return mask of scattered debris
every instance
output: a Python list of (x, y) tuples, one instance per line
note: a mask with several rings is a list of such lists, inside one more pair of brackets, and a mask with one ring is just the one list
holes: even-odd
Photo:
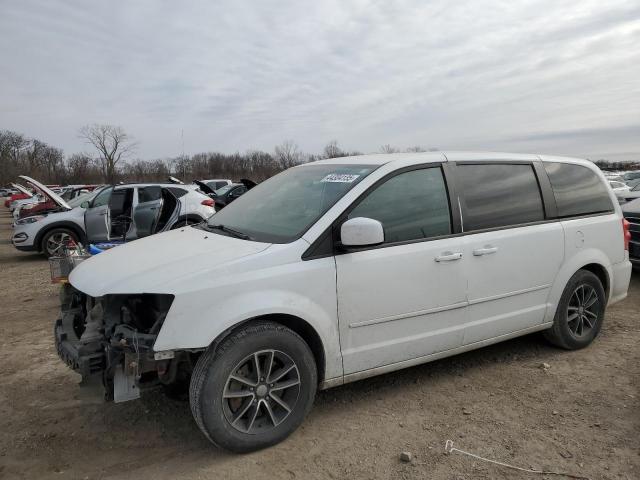
[(552, 413), (552, 415), (558, 415), (559, 412), (557, 410), (553, 410)]
[(580, 480), (591, 480), (587, 477), (562, 472), (552, 471), (547, 471), (536, 469), (530, 469), (519, 467), (489, 459), (480, 456), (454, 447), (453, 440), (446, 440), (445, 445), (445, 454), (451, 454), (456, 452), (483, 461), (508, 468), (529, 473), (535, 473), (545, 475), (557, 475)]
[(402, 462), (409, 463), (413, 460), (413, 456), (411, 452), (407, 451), (403, 451), (400, 455), (400, 459)]
[(546, 371), (547, 370), (551, 368), (551, 365), (545, 362), (541, 364), (540, 364), (539, 368)]
[(465, 415), (470, 415), (473, 413), (465, 407), (463, 407), (462, 412)]

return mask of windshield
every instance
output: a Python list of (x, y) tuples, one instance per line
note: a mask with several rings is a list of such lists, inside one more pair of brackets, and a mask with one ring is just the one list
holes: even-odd
[(632, 191), (640, 191), (640, 183), (639, 183), (635, 185), (632, 189)]
[(273, 243), (288, 243), (298, 238), (347, 192), (377, 167), (368, 165), (341, 165), (322, 164), (290, 168), (253, 188), (210, 218), (208, 222), (209, 227), (220, 225), (249, 236), (252, 240)]

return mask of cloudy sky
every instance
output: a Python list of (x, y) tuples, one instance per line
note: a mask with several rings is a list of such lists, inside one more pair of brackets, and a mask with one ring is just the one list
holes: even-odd
[(186, 153), (213, 150), (229, 152), (254, 148), (269, 150), (286, 139), (292, 139), (306, 152), (320, 151), (325, 143), (336, 138), (343, 148), (372, 152), (385, 143), (402, 148), (417, 145), (447, 149), (475, 149), (568, 154), (593, 158), (640, 159), (640, 4), (637, 0), (443, 1), (438, 0), (206, 1), (174, 1), (0, 0), (0, 128), (15, 130), (63, 148), (66, 153), (89, 150), (76, 133), (86, 123), (120, 124), (139, 141), (138, 156), (145, 158), (173, 156), (182, 152), (181, 131)]

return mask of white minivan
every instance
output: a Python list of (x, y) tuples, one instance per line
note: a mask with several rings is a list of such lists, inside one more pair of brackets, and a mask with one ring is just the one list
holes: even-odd
[(199, 428), (214, 443), (231, 451), (245, 452), (273, 445), (291, 434), (310, 410), (317, 390), (445, 357), (539, 330), (555, 345), (569, 350), (588, 346), (601, 330), (606, 307), (626, 297), (631, 271), (628, 253), (629, 232), (617, 201), (602, 173), (590, 162), (576, 159), (518, 154), (435, 152), (410, 154), (368, 155), (319, 161), (291, 168), (260, 184), (200, 225), (182, 228), (128, 244), (85, 261), (72, 272), (55, 329), (56, 346), (62, 359), (86, 379), (100, 378), (108, 398), (119, 402), (138, 397), (141, 389), (157, 386), (189, 388), (190, 405)]

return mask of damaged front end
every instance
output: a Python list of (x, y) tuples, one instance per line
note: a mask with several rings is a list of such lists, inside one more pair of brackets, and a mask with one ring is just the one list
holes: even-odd
[(71, 368), (82, 375), (82, 384), (90, 384), (100, 380), (105, 390), (105, 399), (119, 402), (139, 398), (141, 389), (163, 385), (174, 386), (191, 374), (192, 358), (188, 352), (164, 352), (154, 353), (153, 346), (174, 297), (166, 294), (140, 294), (134, 295), (114, 294), (96, 298), (88, 296), (67, 284), (61, 288), (61, 314), (55, 325), (55, 343), (60, 358)]

